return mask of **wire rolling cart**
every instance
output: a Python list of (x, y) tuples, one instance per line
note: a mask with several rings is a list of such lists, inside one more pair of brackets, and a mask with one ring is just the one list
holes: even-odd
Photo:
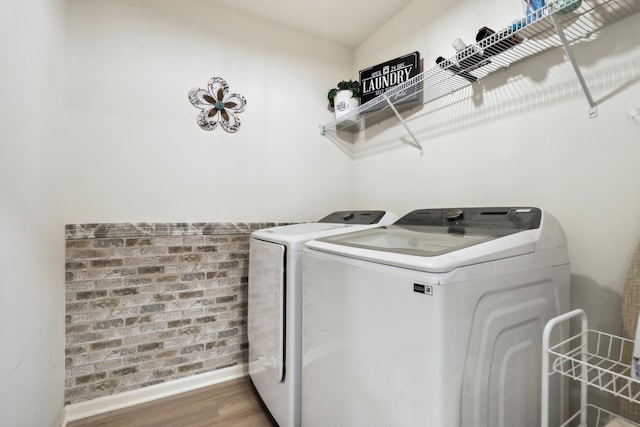
[[(549, 320), (543, 332), (542, 355), (541, 412), (542, 427), (558, 427), (549, 423), (550, 378), (555, 375), (571, 378), (580, 383), (580, 408), (563, 422), (560, 427), (603, 427), (616, 418), (622, 419), (632, 425), (640, 427), (640, 425), (587, 402), (587, 394), (589, 386), (633, 402), (640, 403), (640, 381), (630, 378), (630, 365), (634, 342), (630, 340), (603, 332), (588, 329), (587, 317), (583, 310), (576, 309)], [(555, 328), (569, 321), (574, 318), (580, 318), (580, 331), (566, 339), (559, 339), (558, 343), (553, 343), (551, 338)]]

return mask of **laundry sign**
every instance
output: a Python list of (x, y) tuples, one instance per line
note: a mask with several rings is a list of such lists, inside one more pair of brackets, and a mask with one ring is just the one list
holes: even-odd
[[(417, 51), (398, 58), (364, 69), (359, 72), (360, 77), (361, 95), (361, 103), (363, 104), (382, 94), (388, 90), (398, 85), (406, 82), (420, 73), (420, 53)], [(412, 103), (420, 100), (421, 92), (419, 85), (415, 85), (402, 92), (395, 95), (393, 101), (399, 103)], [(378, 109), (383, 107), (383, 104), (378, 104), (371, 109)]]

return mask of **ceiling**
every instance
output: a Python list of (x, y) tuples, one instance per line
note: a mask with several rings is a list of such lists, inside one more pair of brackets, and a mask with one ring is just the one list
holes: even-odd
[(353, 48), (358, 46), (394, 15), (413, 0), (384, 0), (380, 1), (362, 0), (217, 0), (218, 3), (235, 10), (299, 31)]

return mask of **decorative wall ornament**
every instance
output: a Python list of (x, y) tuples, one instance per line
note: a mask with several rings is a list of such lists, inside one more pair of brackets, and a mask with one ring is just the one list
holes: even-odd
[(222, 77), (213, 77), (208, 81), (208, 90), (197, 88), (191, 89), (188, 95), (190, 102), (197, 108), (202, 109), (197, 118), (198, 125), (204, 130), (211, 131), (215, 129), (219, 123), (228, 132), (233, 133), (237, 132), (241, 124), (237, 114), (243, 112), (246, 106), (246, 100), (242, 95), (235, 93), (228, 93), (228, 84)]

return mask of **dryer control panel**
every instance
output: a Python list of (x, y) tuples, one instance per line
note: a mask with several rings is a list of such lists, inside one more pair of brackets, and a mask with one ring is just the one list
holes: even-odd
[(494, 208), (462, 208), (428, 209), (415, 210), (399, 219), (394, 225), (403, 226), (411, 226), (454, 227), (461, 231), (467, 228), (496, 229), (519, 231), (539, 228), (542, 215), (540, 208), (528, 207), (496, 207)]
[(362, 225), (377, 224), (385, 216), (386, 211), (370, 210), (372, 211), (338, 211), (330, 214), (318, 221), (322, 223), (338, 223)]

